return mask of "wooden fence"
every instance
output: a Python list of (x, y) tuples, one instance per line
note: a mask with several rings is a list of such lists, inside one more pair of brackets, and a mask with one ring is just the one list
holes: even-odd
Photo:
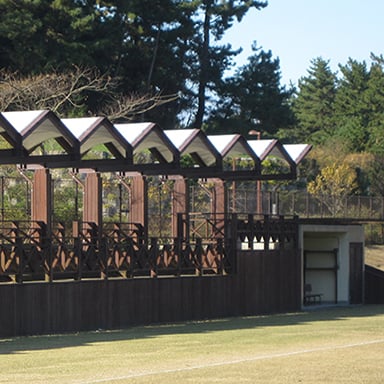
[(383, 271), (367, 265), (365, 267), (365, 304), (384, 304), (384, 273)]
[(17, 335), (45, 334), (62, 332), (85, 331), (101, 329), (116, 329), (134, 325), (240, 316), (301, 310), (301, 262), (297, 250), (276, 251), (237, 251), (238, 268), (236, 273), (228, 275), (161, 277), (154, 278), (140, 277), (129, 279), (85, 279), (80, 281), (36, 282), (0, 285), (0, 337), (9, 337)]
[[(242, 218), (231, 218), (235, 236), (230, 243), (218, 237), (216, 243), (205, 246), (203, 239), (196, 239), (178, 249), (174, 256), (169, 256), (168, 248), (158, 240), (141, 248), (139, 238), (135, 239), (138, 255), (133, 263), (138, 269), (120, 268), (126, 261), (128, 248), (115, 248), (98, 242), (91, 252), (89, 242), (81, 242), (79, 255), (72, 250), (61, 250), (60, 257), (56, 258), (57, 253), (47, 254), (37, 241), (28, 238), (28, 247), (16, 248), (22, 244), (9, 234), (3, 237), (3, 243), (11, 243), (17, 256), (11, 256), (2, 247), (2, 278), (10, 278), (13, 272), (16, 276), (13, 280), (0, 284), (0, 337), (23, 335), (119, 328), (141, 324), (249, 315), (299, 310), (301, 306), (301, 259), (297, 244), (298, 224), (296, 220), (257, 218), (249, 216)], [(21, 271), (11, 271), (16, 258), (23, 267)], [(33, 234), (44, 237), (40, 226)], [(79, 256), (84, 250), (94, 256)], [(166, 264), (173, 266), (170, 270), (160, 269)], [(46, 281), (35, 276), (49, 276)], [(141, 256), (146, 262), (139, 263)], [(79, 265), (82, 270), (79, 279)], [(52, 248), (52, 237), (49, 243)]]

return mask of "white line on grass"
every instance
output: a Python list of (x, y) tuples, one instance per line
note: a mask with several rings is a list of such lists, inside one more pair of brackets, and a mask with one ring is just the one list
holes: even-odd
[(95, 384), (113, 381), (117, 381), (154, 375), (163, 374), (175, 373), (195, 370), (228, 365), (243, 363), (262, 360), (285, 357), (316, 352), (326, 351), (356, 347), (384, 343), (384, 339), (375, 340), (362, 342), (335, 346), (331, 346), (287, 352), (267, 355), (257, 356), (249, 358), (225, 361), (214, 363), (210, 363), (174, 369), (167, 369), (155, 371), (147, 371), (116, 377), (112, 377), (82, 382), (82, 384)]

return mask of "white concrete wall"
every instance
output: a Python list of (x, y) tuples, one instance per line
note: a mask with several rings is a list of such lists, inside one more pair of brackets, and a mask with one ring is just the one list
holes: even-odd
[[(323, 293), (323, 302), (335, 302), (336, 298), (337, 303), (349, 303), (349, 248), (351, 242), (360, 242), (364, 243), (364, 231), (362, 226), (358, 225), (301, 225), (299, 233), (300, 248), (302, 253), (303, 267), (304, 265), (304, 251), (331, 251), (337, 248), (337, 263), (338, 267), (337, 274), (337, 297), (335, 298), (335, 280), (332, 271), (307, 271), (307, 281), (312, 284), (313, 293)], [(329, 254), (311, 253), (310, 256), (314, 267), (329, 266)]]

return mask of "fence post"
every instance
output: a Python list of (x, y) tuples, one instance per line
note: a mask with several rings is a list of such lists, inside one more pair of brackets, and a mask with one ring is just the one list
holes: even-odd
[(46, 223), (40, 221), (36, 223), (39, 226), (38, 231), (39, 235), (40, 251), (42, 255), (44, 272), (45, 277), (45, 281), (49, 282), (53, 282), (53, 270), (52, 266), (53, 262), (52, 247), (52, 231), (48, 230)]
[(15, 250), (15, 256), (16, 260), (18, 263), (18, 267), (16, 273), (15, 279), (17, 283), (22, 283), (23, 281), (24, 263), (25, 263), (24, 259), (23, 250), (23, 242), (20, 236), (19, 222), (14, 221), (13, 223), (12, 221), (12, 237), (14, 238)]
[(248, 242), (248, 249), (253, 249), (253, 244), (255, 235), (254, 226), (254, 217), (252, 214), (248, 214), (247, 232)]
[(296, 203), (295, 205), (296, 199), (296, 192), (294, 192), (292, 193), (291, 208), (291, 213), (294, 214), (296, 209)]
[(108, 238), (104, 235), (100, 235), (99, 243), (98, 258), (99, 256), (100, 274), (101, 278), (107, 280), (108, 278)]
[(231, 218), (231, 226), (229, 232), (228, 230), (229, 235), (228, 238), (226, 237), (225, 249), (227, 254), (231, 268), (231, 273), (236, 273), (237, 269), (237, 254), (240, 247), (238, 245), (238, 235), (237, 231), (238, 223), (238, 218), (236, 213), (232, 213)]
[(158, 239), (154, 237), (150, 237), (150, 248), (148, 258), (150, 269), (150, 276), (153, 277), (157, 277), (158, 273), (157, 259), (158, 247)]

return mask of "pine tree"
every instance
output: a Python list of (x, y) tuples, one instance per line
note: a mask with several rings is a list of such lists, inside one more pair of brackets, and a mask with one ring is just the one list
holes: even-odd
[(320, 57), (311, 61), (311, 66), (308, 72), (308, 76), (304, 77), (299, 80), (297, 96), (293, 103), (293, 109), (297, 122), (297, 126), (295, 136), (299, 141), (314, 143), (324, 143), (327, 139), (333, 135), (335, 129), (334, 118), (334, 103), (336, 91), (336, 75), (331, 70), (329, 66), (329, 62)]
[(223, 74), (230, 64), (230, 58), (236, 55), (239, 52), (233, 51), (230, 45), (211, 44), (211, 36), (217, 41), (220, 41), (225, 33), (233, 24), (235, 20), (240, 21), (251, 8), (261, 9), (267, 6), (267, 2), (254, 0), (231, 0), (227, 1), (219, 0), (200, 0), (196, 12), (197, 23), (196, 24), (196, 33), (193, 40), (196, 44), (191, 46), (197, 60), (191, 73), (196, 75), (190, 80), (197, 85), (197, 108), (193, 123), (194, 127), (201, 128), (204, 120), (206, 109), (207, 94), (220, 83)]
[(23, 74), (35, 74), (52, 70), (52, 68), (59, 69), (66, 69), (73, 64), (91, 66), (101, 59), (99, 55), (106, 47), (106, 38), (97, 27), (100, 20), (98, 11), (86, 2), (80, 1), (57, 0), (53, 1), (43, 0), (30, 1), (24, 0), (16, 1), (0, 0), (0, 67), (13, 71), (17, 71)]
[(384, 156), (384, 60), (382, 56), (371, 55), (373, 60), (369, 73), (369, 79), (365, 93), (365, 100), (369, 113), (369, 121), (367, 124), (370, 136), (365, 149), (370, 152), (380, 156)]
[(370, 119), (366, 95), (370, 75), (365, 62), (360, 63), (353, 59), (349, 59), (346, 65), (339, 65), (340, 70), (342, 75), (338, 85), (338, 88), (335, 100), (335, 118), (337, 122), (337, 130), (334, 134), (341, 139), (348, 150), (356, 152), (360, 152), (364, 150), (368, 141), (368, 132), (367, 125)]
[(226, 79), (223, 84), (218, 90), (218, 102), (213, 110), (207, 123), (207, 131), (216, 133), (223, 132), (237, 132), (246, 136), (249, 130), (256, 129), (262, 132), (263, 137), (276, 134), (279, 129), (287, 127), (293, 120), (288, 102), (292, 92), (280, 84), (281, 78), (279, 58), (272, 58), (272, 51), (264, 51), (254, 43), (252, 47), (254, 54), (248, 58), (247, 64), (239, 68), (234, 75)]

